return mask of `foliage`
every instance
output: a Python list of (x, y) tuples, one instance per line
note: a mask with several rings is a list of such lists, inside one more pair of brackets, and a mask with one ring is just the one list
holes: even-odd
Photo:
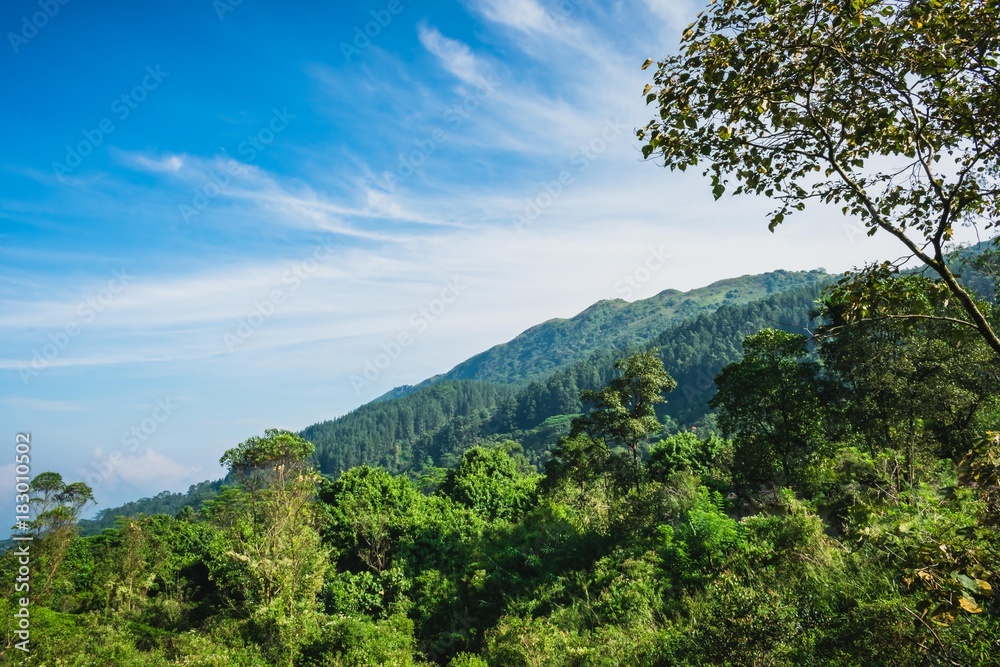
[(329, 553), (322, 544), (312, 503), (318, 478), (306, 461), (314, 448), (312, 444), (289, 432), (269, 428), (263, 437), (253, 437), (225, 453), (220, 462), (231, 466), (231, 473), (241, 481), (242, 488), (229, 490), (207, 504), (205, 511), (209, 519), (221, 529), (210, 545), (209, 571), (213, 579), (239, 613), (249, 620), (257, 633), (271, 639), (268, 654), (276, 659), (280, 656), (291, 664), (302, 638), (302, 633), (317, 624), (317, 595), (323, 583)]
[(639, 444), (649, 436), (659, 431), (661, 427), (654, 406), (665, 401), (663, 394), (673, 390), (677, 386), (676, 382), (665, 370), (655, 350), (648, 350), (615, 363), (615, 369), (620, 371), (620, 375), (611, 380), (605, 388), (599, 391), (585, 391), (582, 395), (583, 400), (594, 405), (589, 413), (573, 421), (573, 432), (577, 434), (585, 432), (592, 438), (600, 438), (606, 442), (623, 445), (632, 453), (634, 467), (638, 468)]
[(717, 379), (718, 392), (709, 404), (719, 410), (719, 422), (724, 432), (734, 437), (734, 463), (739, 481), (748, 487), (766, 484), (789, 485), (802, 490), (808, 482), (807, 473), (824, 446), (823, 389), (819, 377), (819, 365), (806, 359), (807, 351), (805, 337), (774, 330), (765, 330), (746, 339), (744, 360), (724, 368)]
[(607, 469), (611, 455), (604, 440), (596, 440), (583, 434), (562, 437), (554, 449), (545, 468), (545, 487), (552, 488), (565, 481), (570, 481), (574, 486), (578, 486), (581, 495), (585, 494), (587, 485), (601, 478)]
[(665, 524), (660, 528), (662, 540), (660, 551), (665, 568), (683, 581), (700, 580), (711, 577), (718, 572), (718, 568), (726, 561), (728, 553), (734, 548), (740, 538), (736, 521), (727, 516), (722, 508), (722, 498), (717, 492), (711, 495), (705, 487), (700, 487), (694, 505), (684, 513), (675, 526)]
[[(863, 307), (873, 311), (857, 314), (857, 298), (848, 287), (828, 291), (823, 301), (823, 313), (827, 321), (817, 332), (825, 340), (819, 351), (827, 374), (847, 389), (850, 395), (846, 416), (870, 453), (887, 446), (907, 454), (908, 472), (913, 478), (918, 456), (955, 456), (968, 450), (997, 414), (1000, 383), (1000, 364), (984, 341), (972, 331), (947, 319), (955, 314), (956, 306), (949, 303), (949, 292), (940, 284), (917, 274), (884, 279), (872, 292), (885, 295)], [(913, 316), (900, 319), (895, 316), (905, 314)]]
[(35, 571), (42, 575), (34, 584), (39, 590), (38, 597), (47, 598), (52, 591), (60, 568), (69, 553), (78, 534), (77, 522), (86, 506), (94, 501), (92, 489), (83, 482), (65, 483), (58, 472), (42, 472), (31, 480), (28, 503), (32, 518), (27, 525), (35, 540), (36, 558)]
[(276, 429), (268, 429), (263, 437), (253, 436), (233, 449), (227, 450), (220, 459), (220, 464), (229, 468), (232, 476), (243, 486), (252, 492), (268, 487), (283, 488), (303, 470), (307, 460), (315, 450), (315, 446), (310, 442), (293, 433)]
[(509, 442), (508, 447), (499, 446), (490, 448), (475, 447), (466, 451), (458, 465), (449, 472), (440, 492), (457, 503), (468, 508), (487, 521), (513, 521), (520, 517), (532, 502), (536, 480), (534, 476), (527, 475), (519, 470), (518, 462), (508, 454), (509, 445), (517, 445)]
[[(452, 428), (464, 444), (466, 436), (478, 436), (467, 428), (472, 424), (487, 419), (499, 401), (510, 394), (511, 390), (501, 386), (471, 381), (446, 381), (395, 399), (370, 403), (336, 420), (319, 423), (304, 430), (301, 436), (317, 444), (316, 462), (319, 470), (326, 474), (338, 474), (350, 468), (365, 465), (378, 465), (396, 473), (430, 457), (439, 463), (442, 456), (452, 452), (458, 443), (451, 436), (435, 443), (434, 438), (446, 428)], [(468, 425), (461, 425), (460, 418), (472, 420)]]
[[(659, 348), (619, 358), (611, 350), (514, 391), (449, 381), (368, 407), (361, 420), (340, 421), (346, 440), (398, 432), (384, 421), (400, 415), (409, 443), (390, 469), (365, 465), (321, 477), (309, 441), (286, 431), (268, 430), (225, 453), (233, 486), (195, 489), (215, 497), (176, 513), (122, 517), (98, 535), (76, 539), (72, 522), (86, 503), (85, 489), (49, 474), (36, 479), (36, 524), (42, 565), (50, 535), (68, 536), (48, 596), (31, 600), (32, 655), (25, 659), (13, 645), (18, 592), (9, 587), (0, 603), (0, 664), (158, 666), (499, 665), (904, 665), (992, 664), (1000, 629), (996, 563), (1000, 562), (1000, 467), (996, 370), (987, 344), (969, 329), (942, 319), (955, 307), (939, 284), (909, 275), (888, 277), (871, 292), (885, 295), (886, 313), (928, 314), (934, 318), (854, 318), (851, 288), (829, 291), (819, 305), (823, 323), (813, 341), (765, 326), (777, 319), (790, 329), (807, 326), (818, 286), (704, 314), (666, 331)], [(718, 371), (717, 422), (734, 440), (724, 439), (701, 405), (697, 425), (672, 420), (712, 396), (700, 382), (707, 371)], [(18, 555), (10, 550), (0, 556), (0, 579), (13, 585), (19, 575)], [(675, 370), (681, 383), (669, 404), (657, 403)], [(507, 439), (507, 427), (535, 438), (531, 448)], [(417, 408), (433, 411), (420, 426)], [(371, 452), (343, 449), (345, 458)], [(579, 414), (587, 397), (595, 410)]]
[(1000, 215), (1000, 90), (995, 83), (1000, 54), (1000, 6), (990, 1), (940, 2), (785, 0), (725, 0), (712, 3), (682, 35), (680, 52), (660, 60), (645, 99), (658, 107), (658, 117), (638, 132), (645, 156), (658, 155), (670, 169), (683, 169), (706, 161), (716, 199), (727, 190), (729, 176), (738, 183), (733, 193), (765, 195), (779, 204), (769, 218), (771, 230), (812, 199), (837, 205), (867, 228), (869, 236), (880, 230), (897, 238), (911, 255), (936, 272), (963, 311), (963, 319), (1000, 355), (1000, 339), (986, 314), (960, 284), (945, 259), (945, 249), (957, 226), (992, 228)]
[(186, 493), (164, 491), (150, 497), (128, 502), (118, 507), (106, 508), (98, 512), (94, 519), (80, 519), (79, 524), (82, 536), (98, 535), (104, 529), (114, 527), (118, 517), (135, 518), (143, 514), (147, 515), (164, 514), (175, 516), (185, 507), (189, 507), (194, 511), (199, 510), (204, 502), (216, 496), (226, 480), (215, 480), (191, 485)]
[(675, 433), (651, 446), (647, 464), (651, 476), (659, 481), (664, 482), (677, 472), (686, 472), (701, 476), (705, 480), (711, 479), (721, 486), (726, 486), (728, 482), (727, 475), (732, 465), (732, 443), (716, 435), (699, 438), (695, 431)]

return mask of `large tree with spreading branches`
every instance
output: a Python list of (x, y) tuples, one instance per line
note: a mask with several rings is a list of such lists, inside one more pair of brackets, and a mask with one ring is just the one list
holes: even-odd
[(956, 229), (967, 226), (994, 239), (1000, 212), (1000, 2), (996, 0), (715, 0), (682, 35), (680, 52), (659, 61), (645, 99), (658, 108), (658, 116), (638, 132), (646, 158), (656, 157), (673, 170), (705, 164), (717, 199), (726, 193), (766, 195), (777, 203), (769, 218), (771, 230), (812, 200), (840, 206), (845, 214), (861, 220), (871, 235), (881, 232), (895, 236), (907, 249), (905, 258), (867, 268), (855, 276), (857, 284), (870, 283), (915, 258), (938, 274), (964, 312), (959, 325), (974, 328), (1000, 356), (1000, 337), (989, 311), (962, 286), (945, 257)]

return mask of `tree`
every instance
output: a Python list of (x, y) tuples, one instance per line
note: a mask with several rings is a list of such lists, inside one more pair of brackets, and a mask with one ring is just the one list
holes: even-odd
[(743, 360), (725, 367), (716, 380), (718, 392), (709, 405), (719, 411), (719, 423), (725, 433), (734, 437), (734, 472), (747, 484), (775, 483), (802, 487), (806, 469), (820, 451), (825, 439), (818, 364), (805, 360), (807, 352), (805, 337), (776, 330), (768, 329), (745, 339)]
[(634, 469), (637, 473), (639, 468), (638, 451), (639, 445), (644, 439), (660, 430), (661, 426), (656, 416), (655, 406), (665, 401), (663, 394), (672, 390), (678, 385), (666, 371), (655, 350), (649, 350), (615, 362), (615, 368), (620, 374), (599, 391), (584, 391), (581, 399), (594, 405), (589, 413), (574, 420), (572, 430), (574, 435), (585, 432), (592, 437), (621, 444), (631, 450)]
[(712, 3), (683, 34), (680, 53), (660, 61), (645, 99), (659, 108), (659, 116), (637, 132), (646, 158), (656, 154), (672, 171), (708, 162), (715, 198), (721, 197), (734, 177), (736, 194), (762, 194), (779, 202), (770, 215), (770, 230), (811, 200), (841, 205), (844, 214), (858, 217), (870, 236), (879, 231), (893, 235), (906, 247), (910, 255), (892, 266), (915, 257), (938, 273), (963, 310), (962, 324), (976, 330), (999, 355), (1000, 338), (988, 317), (948, 267), (944, 252), (957, 226), (994, 229), (1000, 212), (1000, 6), (995, 0), (913, 1), (893, 0), (724, 0)]
[(606, 471), (610, 456), (606, 442), (596, 440), (581, 433), (562, 437), (552, 451), (551, 458), (545, 463), (545, 479), (542, 486), (546, 489), (552, 489), (567, 480), (578, 486), (581, 498), (585, 493), (587, 484), (595, 480)]
[(273, 637), (276, 655), (287, 656), (291, 665), (297, 643), (302, 640), (303, 628), (316, 620), (317, 594), (322, 586), (329, 556), (320, 539), (313, 502), (319, 478), (307, 460), (315, 448), (311, 443), (288, 431), (268, 429), (263, 437), (255, 436), (224, 453), (220, 460), (243, 488), (230, 490), (206, 504), (206, 513), (224, 529), (216, 548), (215, 577), (237, 606)]
[(699, 438), (695, 432), (686, 431), (676, 433), (652, 445), (647, 463), (651, 477), (664, 483), (672, 473), (684, 471), (696, 474), (704, 478), (719, 477), (726, 477), (731, 463), (731, 443), (715, 435)]
[[(945, 285), (922, 276), (910, 275), (890, 279), (874, 286), (871, 310), (859, 319), (855, 314), (858, 305), (850, 293), (840, 289), (829, 291), (823, 299), (824, 324), (817, 330), (820, 354), (826, 373), (844, 388), (847, 421), (859, 436), (871, 455), (886, 447), (905, 453), (910, 486), (915, 480), (918, 454), (955, 458), (968, 451), (981, 436), (985, 427), (993, 427), (1000, 402), (1000, 360), (976, 333), (951, 321), (959, 313)], [(900, 312), (928, 315), (923, 318), (898, 319), (891, 316)]]
[(65, 483), (59, 473), (45, 472), (34, 477), (31, 484), (31, 501), (34, 518), (29, 524), (39, 545), (41, 567), (46, 574), (42, 587), (42, 597), (47, 596), (55, 580), (56, 574), (78, 533), (77, 523), (85, 507), (94, 501), (92, 489), (83, 482)]
[(282, 487), (311, 467), (307, 461), (316, 449), (312, 443), (291, 432), (275, 429), (267, 429), (263, 437), (253, 436), (224, 453), (220, 460), (221, 465), (229, 467), (231, 474), (245, 489), (252, 492), (269, 487)]
[(520, 517), (529, 507), (534, 495), (537, 478), (521, 471), (517, 461), (508, 454), (508, 449), (520, 450), (520, 444), (509, 442), (493, 447), (473, 447), (465, 452), (457, 466), (449, 471), (439, 493), (468, 508), (487, 521), (513, 521)]
[(420, 495), (406, 477), (395, 477), (384, 469), (362, 466), (347, 471), (334, 482), (323, 483), (321, 496), (327, 516), (324, 537), (336, 550), (340, 568), (381, 573), (389, 569), (400, 537), (412, 521), (411, 515), (416, 509)]

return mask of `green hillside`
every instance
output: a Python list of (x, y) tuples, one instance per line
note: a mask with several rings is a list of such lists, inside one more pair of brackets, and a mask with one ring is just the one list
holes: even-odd
[[(775, 317), (802, 324), (822, 286), (834, 278), (820, 270), (808, 272), (781, 271), (720, 281), (688, 292), (667, 290), (651, 298), (630, 303), (621, 300), (601, 301), (572, 319), (554, 319), (530, 329), (508, 343), (495, 347), (418, 386), (400, 387), (338, 418), (311, 425), (300, 433), (316, 445), (315, 463), (323, 473), (333, 475), (359, 465), (381, 465), (392, 471), (417, 474), (426, 467), (448, 464), (474, 443), (511, 438), (523, 443), (531, 460), (541, 465), (551, 444), (568, 429), (568, 420), (558, 417), (582, 411), (578, 392), (602, 386), (612, 376), (614, 360), (622, 353), (657, 343), (671, 373), (684, 380), (663, 414), (684, 423), (696, 423), (704, 416), (713, 387), (712, 379), (723, 363), (737, 359), (743, 335), (774, 324)], [(88, 534), (113, 524), (114, 517), (177, 511), (185, 505), (200, 506), (204, 496), (212, 497), (219, 483), (202, 483), (187, 494), (165, 492), (102, 511), (95, 520), (83, 522)], [(561, 360), (536, 373), (530, 360), (546, 355)], [(523, 368), (523, 375), (514, 375), (514, 368)]]
[[(521, 389), (467, 380), (447, 380), (399, 399), (372, 404), (329, 424), (336, 461), (376, 456), (379, 466), (359, 465), (331, 478), (314, 474), (313, 445), (295, 433), (270, 428), (225, 452), (232, 485), (196, 510), (121, 520), (98, 535), (80, 539), (57, 522), (79, 510), (79, 488), (49, 474), (34, 499), (56, 504), (41, 514), (30, 557), (42, 560), (31, 588), (37, 599), (30, 618), (36, 661), (15, 664), (302, 666), (498, 667), (512, 665), (681, 666), (722, 665), (993, 665), (1000, 628), (995, 564), (1000, 553), (1000, 360), (971, 328), (953, 324), (959, 310), (931, 279), (908, 274), (890, 280), (919, 296), (929, 318), (870, 319), (847, 326), (851, 304), (832, 294), (816, 305), (817, 285), (716, 311), (677, 325), (658, 336), (661, 360), (650, 349), (623, 357), (594, 356)], [(705, 417), (707, 391), (697, 383), (732, 355), (735, 360), (715, 376), (712, 405), (722, 432), (673, 428), (669, 414)], [(0, 570), (13, 582), (23, 562), (13, 550), (0, 557)], [(823, 307), (814, 342), (796, 331), (808, 324), (813, 305)], [(523, 427), (520, 445), (494, 429)], [(0, 599), (8, 616), (27, 605), (12, 598)], [(676, 390), (664, 362), (686, 376)], [(587, 402), (583, 415), (544, 414), (575, 409)]]
[(317, 446), (315, 458), (322, 473), (334, 475), (357, 465), (378, 465), (398, 473), (416, 473), (424, 467), (447, 465), (473, 444), (511, 439), (524, 444), (526, 457), (535, 465), (543, 465), (552, 444), (564, 433), (569, 421), (562, 419), (563, 429), (553, 428), (552, 418), (582, 412), (580, 391), (599, 389), (614, 375), (614, 360), (630, 352), (655, 345), (668, 371), (677, 379), (680, 385), (659, 412), (670, 429), (700, 423), (708, 412), (708, 402), (714, 392), (714, 378), (725, 364), (740, 359), (742, 339), (769, 326), (801, 332), (808, 326), (814, 303), (823, 288), (817, 283), (749, 303), (725, 306), (669, 327), (643, 343), (606, 348), (518, 389), (468, 380), (442, 380), (400, 397), (367, 404), (345, 416), (306, 428), (301, 434)]
[[(473, 380), (520, 385), (545, 376), (603, 350), (640, 346), (656, 337), (669, 327), (687, 319), (712, 312), (724, 305), (739, 305), (805, 286), (826, 283), (833, 278), (821, 270), (798, 272), (778, 271), (723, 280), (688, 292), (666, 290), (650, 298), (629, 302), (620, 299), (600, 301), (570, 319), (552, 319), (528, 329), (509, 342), (496, 346), (461, 363), (448, 372), (404, 390), (412, 390), (440, 380)], [(395, 398), (400, 392), (395, 390), (388, 395)]]
[[(705, 425), (709, 401), (715, 392), (714, 380), (724, 365), (741, 358), (743, 338), (768, 327), (801, 333), (810, 326), (810, 314), (823, 287), (835, 278), (822, 272), (778, 272), (726, 280), (686, 293), (670, 290), (632, 304), (620, 300), (600, 302), (570, 320), (552, 320), (532, 328), (505, 345), (497, 346), (420, 385), (399, 388), (343, 416), (307, 427), (300, 433), (316, 445), (315, 461), (320, 471), (331, 476), (360, 465), (380, 465), (391, 471), (419, 476), (423, 471), (455, 462), (462, 452), (475, 444), (512, 439), (524, 445), (526, 458), (538, 467), (544, 464), (552, 444), (569, 430), (569, 417), (585, 409), (578, 393), (599, 388), (612, 377), (615, 358), (654, 345), (669, 372), (679, 384), (658, 411), (667, 431)], [(488, 361), (512, 370), (517, 363), (502, 361), (519, 350), (527, 354), (541, 354), (546, 345), (557, 348), (560, 340), (577, 350), (556, 370), (517, 377), (509, 385), (452, 377), (472, 372), (491, 377)], [(89, 533), (111, 524), (117, 515), (152, 514), (188, 505), (199, 506), (205, 496), (215, 492), (204, 483), (193, 494), (162, 494), (103, 511), (95, 522), (84, 525)], [(991, 294), (992, 276), (966, 262), (962, 271), (964, 281), (981, 292)], [(609, 343), (585, 353), (594, 342), (574, 343), (569, 332), (600, 332)], [(977, 257), (987, 246), (983, 244), (962, 252), (962, 257)], [(657, 330), (651, 322), (671, 321)]]
[(407, 470), (424, 459), (426, 447), (418, 447), (420, 443), (447, 429), (454, 432), (464, 419), (481, 420), (487, 418), (501, 401), (512, 394), (513, 390), (501, 385), (470, 381), (444, 381), (399, 398), (367, 404), (337, 419), (319, 423), (304, 429), (300, 435), (317, 444), (315, 459), (322, 473), (334, 474), (359, 465), (379, 465), (395, 471)]

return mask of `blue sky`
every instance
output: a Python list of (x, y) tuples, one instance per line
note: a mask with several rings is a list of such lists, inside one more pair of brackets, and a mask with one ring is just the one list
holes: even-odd
[[(13, 461), (15, 433), (32, 432), (34, 472), (51, 469), (93, 485), (101, 507), (218, 477), (221, 452), (270, 426), (296, 430), (345, 412), (401, 384), (418, 382), (547, 318), (571, 316), (601, 298), (643, 298), (667, 288), (690, 289), (722, 278), (782, 268), (844, 270), (874, 258), (899, 255), (889, 239), (866, 239), (834, 211), (816, 210), (769, 235), (764, 218), (768, 202), (744, 199), (715, 201), (699, 174), (672, 174), (641, 160), (634, 131), (652, 116), (640, 93), (650, 76), (639, 65), (671, 51), (699, 5), (685, 0), (512, 0), (316, 2), (284, 1), (110, 2), (17, 0), (0, 8), (0, 77), (6, 97), (0, 116), (6, 134), (0, 161), (0, 414)], [(13, 464), (0, 465), (0, 494), (13, 484)]]

